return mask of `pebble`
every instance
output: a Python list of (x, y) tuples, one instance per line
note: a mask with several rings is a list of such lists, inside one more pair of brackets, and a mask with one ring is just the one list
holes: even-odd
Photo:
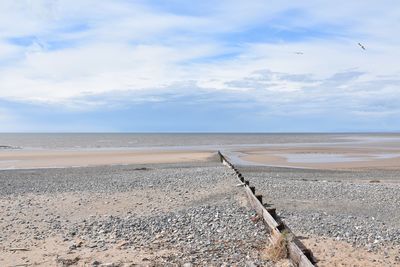
[[(60, 236), (69, 252), (80, 253), (88, 249), (95, 251), (106, 251), (111, 248), (123, 249), (127, 251), (151, 251), (170, 250), (174, 252), (166, 255), (158, 255), (146, 256), (149, 263), (161, 266), (166, 264), (181, 265), (185, 264), (215, 266), (230, 265), (244, 266), (249, 256), (256, 266), (274, 266), (260, 255), (268, 242), (268, 235), (263, 224), (251, 222), (253, 212), (239, 204), (235, 195), (243, 191), (235, 186), (237, 180), (227, 168), (218, 163), (181, 164), (152, 165), (152, 168), (140, 169), (136, 166), (117, 166), (62, 169), (20, 170), (0, 172), (0, 198), (12, 200), (13, 208), (5, 207), (8, 218), (19, 218), (24, 211), (33, 210), (45, 219), (37, 230), (26, 228), (30, 225), (18, 223), (24, 228), (25, 232), (12, 233), (13, 223), (0, 230), (5, 233), (5, 238), (11, 240), (12, 236), (18, 236), (25, 240), (31, 240), (32, 236), (43, 239), (56, 235)], [(100, 201), (110, 203), (114, 193), (127, 192), (134, 190), (148, 189), (151, 184), (151, 190), (162, 190), (166, 193), (176, 191), (181, 194), (180, 198), (187, 194), (188, 198), (184, 206), (165, 212), (159, 211), (150, 215), (143, 215), (124, 211), (115, 215), (89, 215), (79, 220), (66, 218), (46, 211), (41, 202), (35, 203), (28, 195), (42, 196), (46, 203), (52, 203), (53, 197), (71, 192), (77, 193), (81, 196), (89, 196), (93, 193), (105, 193), (111, 197)], [(215, 186), (220, 184), (227, 185), (228, 193), (214, 193)], [(206, 195), (196, 202), (191, 202), (190, 195), (198, 192)], [(80, 197), (75, 204), (78, 210), (85, 206), (86, 197)], [(152, 196), (150, 194), (146, 200), (137, 204), (143, 206), (147, 205), (147, 200), (151, 201)], [(90, 266), (102, 266), (101, 261), (93, 261)], [(1, 186), (5, 183), (11, 183), (9, 187)], [(83, 240), (81, 245), (74, 240)], [(136, 204), (132, 203), (132, 212)], [(176, 202), (172, 196), (172, 203)], [(29, 220), (20, 219), (25, 222)]]

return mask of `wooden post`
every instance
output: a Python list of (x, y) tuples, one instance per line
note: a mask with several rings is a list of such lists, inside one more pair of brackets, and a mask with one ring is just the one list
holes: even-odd
[(267, 210), (271, 215), (275, 220), (277, 218), (276, 209), (277, 208), (268, 208)]
[(253, 186), (251, 186), (249, 187), (253, 194), (255, 193), (255, 187)]

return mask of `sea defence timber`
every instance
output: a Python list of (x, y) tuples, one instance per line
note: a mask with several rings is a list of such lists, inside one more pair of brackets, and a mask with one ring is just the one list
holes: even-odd
[(269, 230), (271, 243), (275, 245), (280, 239), (285, 238), (287, 242), (287, 249), (289, 258), (296, 266), (303, 267), (309, 267), (316, 266), (316, 262), (310, 250), (306, 248), (283, 221), (277, 216), (275, 208), (268, 208), (268, 204), (263, 202), (262, 195), (256, 194), (255, 186), (251, 186), (249, 180), (246, 180), (237, 168), (219, 151), (217, 152), (222, 163), (227, 166), (235, 172), (238, 179), (242, 184), (251, 205), (261, 219), (262, 218)]

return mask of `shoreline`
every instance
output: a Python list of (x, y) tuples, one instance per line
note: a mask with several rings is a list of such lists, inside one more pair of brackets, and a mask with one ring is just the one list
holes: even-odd
[[(106, 135), (100, 135), (93, 139), (90, 135), (84, 136), (77, 135), (74, 140), (65, 140), (66, 144), (61, 142), (64, 135), (50, 135), (38, 140), (30, 139), (15, 141), (5, 139), (1, 140), (3, 147), (17, 147), (21, 149), (0, 149), (0, 169), (56, 168), (113, 165), (167, 163), (192, 162), (212, 160), (218, 150), (223, 151), (235, 164), (247, 166), (265, 166), (286, 167), (310, 169), (330, 169), (334, 170), (349, 169), (400, 169), (400, 135), (379, 137), (372, 135), (309, 135), (274, 136), (252, 135), (232, 135), (230, 140), (227, 136), (222, 135), (213, 140), (207, 140), (202, 137), (181, 135), (181, 136), (170, 135), (170, 139), (163, 140), (161, 135), (153, 140), (143, 135), (133, 136), (127, 135), (122, 140)], [(58, 148), (45, 148), (47, 142), (52, 146), (61, 146)], [(128, 145), (133, 142), (139, 146), (121, 146), (125, 144)], [(61, 147), (71, 145), (65, 148)]]
[[(37, 150), (0, 150), (0, 170), (23, 169), (59, 168), (78, 167), (105, 166), (139, 164), (175, 163), (196, 162), (205, 162), (214, 160), (218, 150), (208, 149), (193, 149), (189, 147), (183, 147), (176, 149), (169, 147), (161, 150), (152, 148), (142, 149), (63, 149), (51, 150), (47, 149)], [(248, 148), (223, 148), (224, 153), (236, 164), (243, 166), (256, 166), (307, 169), (344, 170), (371, 169), (387, 169), (396, 170), (400, 169), (400, 148), (395, 147), (390, 149), (382, 148), (378, 149), (372, 148), (346, 147), (289, 147), (281, 146), (266, 150), (262, 147)]]

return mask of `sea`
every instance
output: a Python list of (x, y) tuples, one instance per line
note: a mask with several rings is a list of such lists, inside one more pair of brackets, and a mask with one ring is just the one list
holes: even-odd
[(176, 147), (202, 147), (207, 148), (214, 147), (216, 148), (234, 146), (254, 146), (267, 145), (290, 144), (311, 144), (332, 143), (355, 142), (364, 142), (370, 140), (389, 139), (400, 140), (400, 133), (0, 133), (0, 149), (103, 149), (111, 149), (116, 148), (120, 149), (139, 148)]

